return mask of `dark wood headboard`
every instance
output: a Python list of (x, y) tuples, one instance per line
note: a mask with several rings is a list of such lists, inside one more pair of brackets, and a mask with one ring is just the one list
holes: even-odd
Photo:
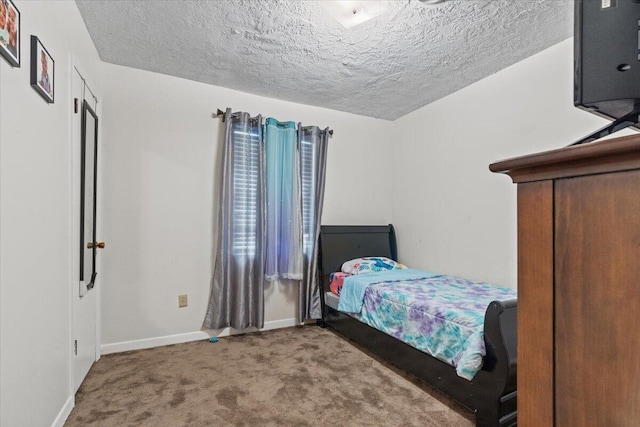
[(369, 256), (383, 256), (398, 261), (395, 232), (392, 224), (381, 226), (363, 226), (321, 225), (319, 249), (319, 268), (322, 280), (323, 290), (327, 290), (328, 277), (331, 272), (339, 271), (344, 262), (355, 258)]

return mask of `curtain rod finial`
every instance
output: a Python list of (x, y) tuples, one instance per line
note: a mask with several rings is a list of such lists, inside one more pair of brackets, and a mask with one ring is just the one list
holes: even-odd
[(221, 116), (222, 116), (222, 120), (224, 123), (224, 111), (217, 109), (217, 112), (212, 114), (213, 119), (214, 118), (217, 118)]

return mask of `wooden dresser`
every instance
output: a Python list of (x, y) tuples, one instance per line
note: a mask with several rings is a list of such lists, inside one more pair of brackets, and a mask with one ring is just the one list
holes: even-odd
[(524, 427), (640, 426), (640, 137), (635, 135), (519, 157), (490, 165), (490, 171), (508, 174), (517, 185), (518, 221), (518, 424)]

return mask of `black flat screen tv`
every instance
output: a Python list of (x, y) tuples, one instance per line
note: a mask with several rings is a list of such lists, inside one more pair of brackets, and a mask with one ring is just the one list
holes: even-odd
[(574, 47), (574, 103), (577, 107), (615, 121), (609, 125), (573, 144), (589, 142), (629, 126), (637, 125), (640, 108), (640, 0), (575, 0)]

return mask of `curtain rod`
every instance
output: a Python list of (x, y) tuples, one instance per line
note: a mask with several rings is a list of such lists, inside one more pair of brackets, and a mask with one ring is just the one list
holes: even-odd
[[(217, 109), (217, 113), (215, 113), (213, 114), (213, 118), (219, 118), (221, 115), (224, 123), (224, 114), (225, 112), (220, 109)], [(331, 129), (327, 132), (332, 136), (334, 132), (333, 129)]]

